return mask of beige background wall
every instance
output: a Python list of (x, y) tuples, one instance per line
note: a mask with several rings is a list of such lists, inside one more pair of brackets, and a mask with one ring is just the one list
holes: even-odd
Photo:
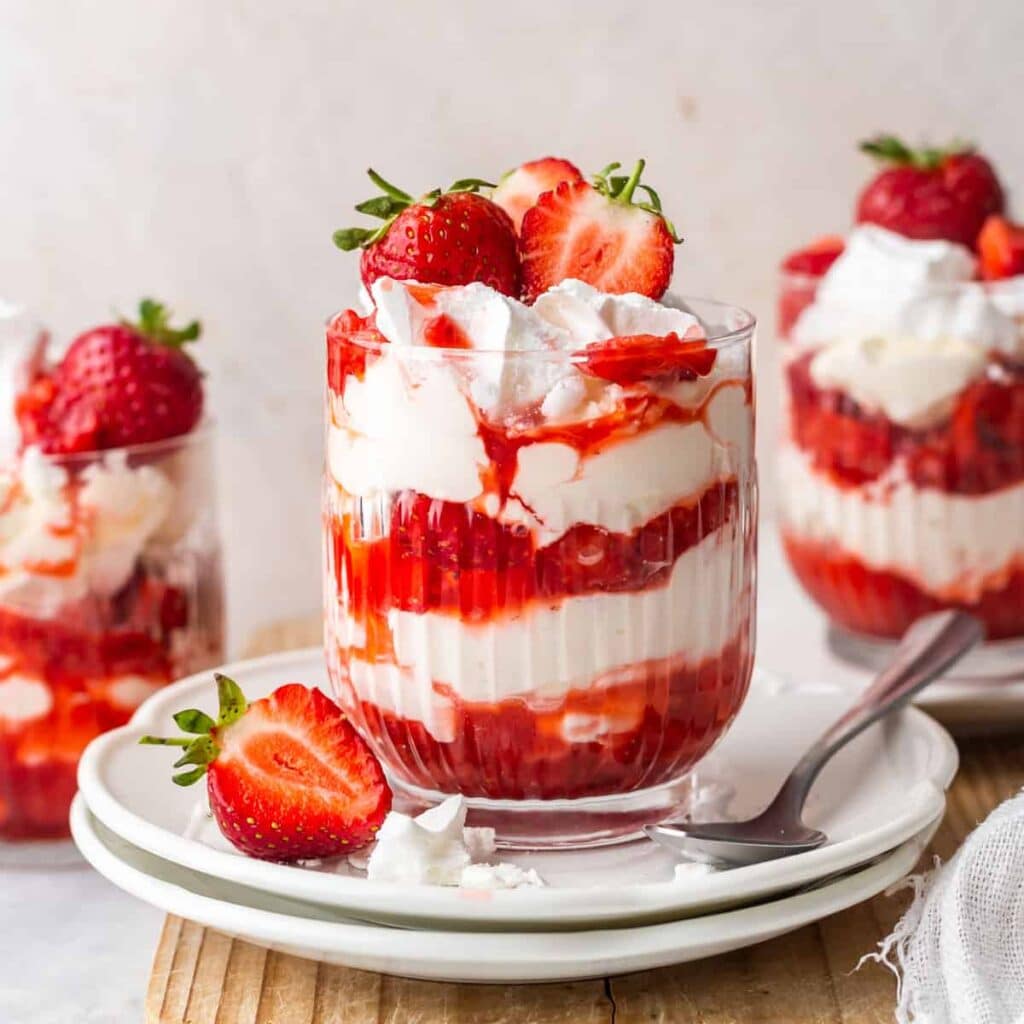
[(331, 229), (351, 222), (351, 204), (369, 195), (363, 171), (370, 163), (411, 191), (470, 175), (490, 176), (521, 160), (555, 150), (591, 169), (644, 154), (654, 183), (687, 239), (676, 266), (679, 289), (739, 301), (762, 316), (762, 451), (769, 449), (775, 414), (770, 358), (774, 266), (780, 253), (809, 237), (846, 226), (853, 195), (869, 168), (854, 150), (855, 139), (883, 127), (938, 141), (957, 135), (974, 139), (996, 158), (1010, 187), (1023, 190), (1024, 5), (1018, 0), (940, 3), (923, 0), (668, 2), (517, 0), (512, 3), (223, 0), (0, 0), (0, 295), (34, 304), (63, 336), (151, 292), (206, 321), (203, 358), (210, 375), (210, 405), (220, 424), (220, 459), (234, 635), (275, 616), (311, 610), (318, 604), (318, 483), (320, 452), (321, 321), (353, 294), (354, 261), (332, 248)]

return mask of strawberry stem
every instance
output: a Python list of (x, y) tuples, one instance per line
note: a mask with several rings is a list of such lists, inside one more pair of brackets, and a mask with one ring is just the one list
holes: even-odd
[(138, 308), (138, 321), (134, 322), (122, 318), (123, 324), (135, 330), (154, 344), (180, 349), (187, 343), (196, 340), (201, 335), (201, 325), (199, 321), (192, 321), (182, 328), (176, 329), (170, 326), (171, 311), (163, 304), (150, 298), (142, 298)]
[(882, 161), (900, 166), (909, 166), (924, 170), (936, 170), (947, 157), (971, 152), (973, 147), (969, 144), (957, 140), (944, 147), (923, 147), (916, 149), (909, 147), (897, 136), (883, 133), (863, 141), (858, 145), (861, 151)]
[(242, 690), (235, 681), (220, 673), (215, 673), (219, 705), (219, 712), (216, 722), (202, 710), (188, 709), (176, 713), (173, 717), (176, 724), (189, 735), (181, 737), (161, 737), (149, 735), (142, 736), (138, 742), (142, 745), (172, 746), (185, 748), (183, 753), (173, 765), (175, 769), (185, 767), (191, 769), (172, 776), (172, 781), (181, 786), (188, 786), (199, 780), (220, 753), (216, 740), (217, 730), (231, 725), (244, 715), (248, 706)]
[[(659, 196), (652, 188), (640, 181), (647, 162), (641, 157), (637, 162), (629, 176), (613, 174), (622, 166), (617, 162), (611, 163), (592, 177), (593, 186), (598, 193), (607, 197), (610, 201), (639, 208), (660, 218), (665, 224), (674, 242), (678, 244), (684, 240), (678, 235), (672, 221), (664, 214)], [(634, 195), (638, 190), (646, 194), (646, 201), (634, 201)]]
[(645, 166), (645, 161), (642, 157), (637, 162), (631, 174), (616, 196), (612, 197), (617, 201), (630, 206), (633, 195), (638, 185)]

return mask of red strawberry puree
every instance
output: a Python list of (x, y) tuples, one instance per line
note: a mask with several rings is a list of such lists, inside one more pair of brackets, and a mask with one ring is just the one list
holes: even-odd
[(917, 617), (940, 608), (961, 607), (984, 619), (990, 639), (1024, 636), (1024, 276), (995, 285), (973, 282), (974, 256), (955, 242), (911, 240), (875, 227), (860, 227), (849, 237), (846, 254), (819, 267), (824, 276), (787, 275), (780, 300), (788, 413), (780, 465), (783, 538), (790, 563), (804, 587), (834, 621), (852, 631), (882, 637), (898, 637)]
[[(54, 838), (68, 835), (68, 810), (76, 788), (76, 765), (85, 746), (99, 733), (125, 723), (142, 700), (173, 679), (215, 661), (221, 652), (215, 553), (203, 545), (198, 529), (185, 546), (180, 531), (191, 523), (172, 523), (174, 487), (167, 472), (152, 465), (132, 469), (119, 453), (72, 460), (63, 467), (32, 449), (0, 478), (0, 839)], [(152, 460), (161, 466), (169, 456), (186, 477), (201, 452), (187, 439)]]
[[(328, 470), (325, 481), (327, 659), (338, 698), (398, 781), (426, 790), (508, 800), (573, 798), (625, 793), (677, 779), (699, 760), (724, 732), (745, 697), (752, 664), (753, 528), (752, 413), (748, 337), (717, 350), (691, 316), (637, 296), (613, 298), (628, 314), (603, 310), (601, 293), (573, 281), (541, 297), (532, 309), (478, 287), (427, 290), (382, 279), (372, 289), (377, 315), (340, 314), (328, 328)], [(518, 334), (506, 334), (506, 352), (481, 351), (477, 337), (509, 311)], [(565, 325), (597, 311), (610, 322), (602, 337), (579, 341)], [(630, 322), (628, 337), (613, 334), (617, 315)], [(438, 336), (459, 341), (438, 349)]]

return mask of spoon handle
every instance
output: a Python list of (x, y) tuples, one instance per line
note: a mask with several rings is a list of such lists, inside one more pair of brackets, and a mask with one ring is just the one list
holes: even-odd
[(977, 619), (964, 612), (954, 610), (935, 613), (918, 619), (903, 636), (890, 663), (863, 692), (857, 701), (828, 729), (800, 760), (773, 801), (770, 809), (798, 818), (807, 794), (824, 764), (842, 747), (861, 732), (891, 711), (907, 703), (909, 699), (946, 671), (983, 637), (983, 628)]

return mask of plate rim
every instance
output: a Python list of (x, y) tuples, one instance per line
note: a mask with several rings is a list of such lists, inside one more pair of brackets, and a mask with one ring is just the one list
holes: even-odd
[[(405, 885), (316, 872), (294, 866), (267, 862), (216, 849), (157, 825), (124, 806), (105, 786), (101, 768), (112, 751), (167, 714), (167, 705), (181, 702), (176, 695), (199, 684), (208, 685), (211, 669), (192, 675), (158, 691), (138, 708), (130, 722), (97, 738), (85, 749), (78, 768), (78, 788), (93, 815), (112, 832), (152, 855), (218, 879), (377, 920), (459, 922), (505, 926), (520, 923), (535, 928), (579, 915), (589, 924), (605, 924), (688, 913), (706, 913), (735, 897), (737, 873), (743, 871), (739, 900), (758, 900), (840, 869), (851, 868), (902, 844), (944, 809), (946, 791), (958, 769), (959, 757), (955, 743), (944, 728), (922, 711), (909, 707), (900, 711), (929, 739), (941, 782), (922, 779), (909, 793), (919, 791), (915, 804), (874, 833), (870, 843), (861, 836), (786, 859), (737, 869), (705, 880), (697, 903), (693, 891), (669, 882), (636, 884), (630, 888), (630, 905), (593, 910), (593, 894), (586, 889), (561, 888), (553, 905), (550, 889), (489, 890), (487, 901), (467, 899), (464, 891), (450, 887)], [(230, 675), (292, 666), (300, 676), (315, 661), (323, 668), (322, 648), (310, 647), (231, 662), (219, 669)], [(838, 845), (848, 849), (840, 865), (830, 864)]]
[[(181, 885), (160, 878), (124, 861), (106, 845), (91, 822), (97, 820), (79, 794), (71, 807), (72, 833), (85, 859), (111, 883), (151, 906), (240, 938), (307, 958), (350, 964), (356, 968), (422, 979), (477, 982), (544, 982), (597, 977), (652, 969), (707, 957), (762, 942), (848, 908), (879, 894), (911, 872), (941, 822), (941, 816), (878, 860), (819, 887), (754, 905), (703, 917), (630, 927), (569, 932), (457, 932), (391, 928), (366, 922), (317, 920), (251, 906), (194, 892)], [(530, 954), (531, 944), (544, 947)], [(622, 948), (609, 954), (610, 945)]]

